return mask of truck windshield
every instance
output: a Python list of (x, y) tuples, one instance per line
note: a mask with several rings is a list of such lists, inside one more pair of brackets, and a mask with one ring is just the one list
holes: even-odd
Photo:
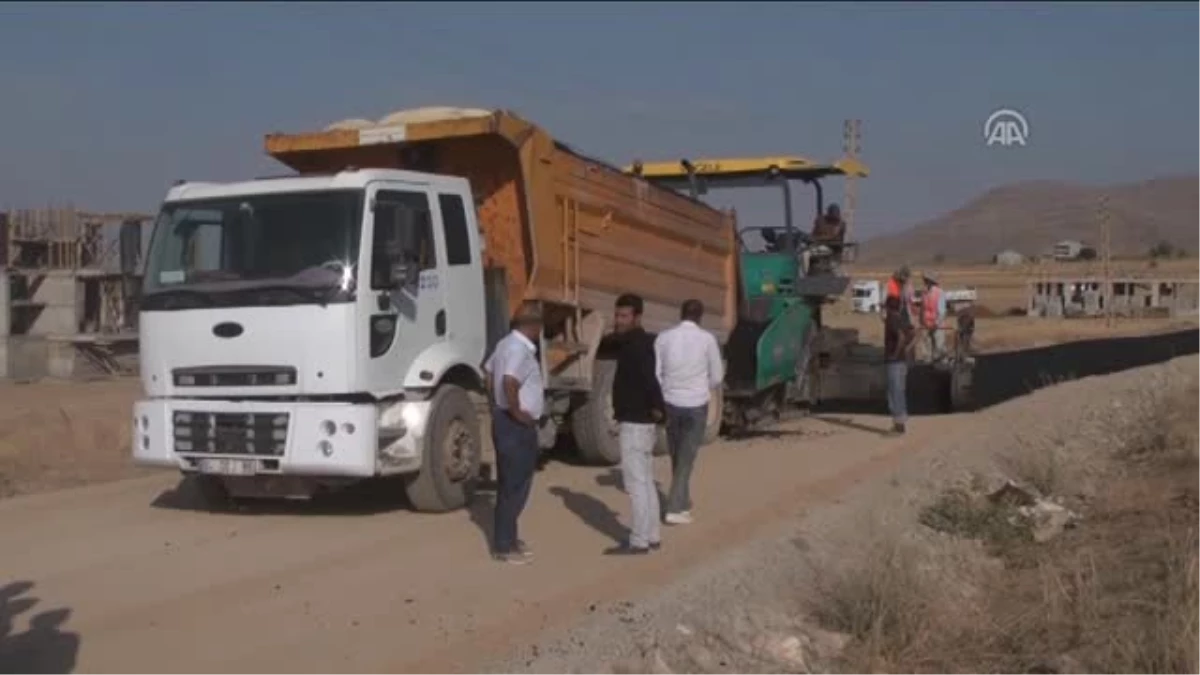
[(143, 309), (171, 309), (181, 301), (187, 306), (345, 301), (352, 297), (354, 273), (358, 256), (363, 207), (362, 190), (340, 190), (256, 195), (165, 203), (156, 222), (143, 285)]

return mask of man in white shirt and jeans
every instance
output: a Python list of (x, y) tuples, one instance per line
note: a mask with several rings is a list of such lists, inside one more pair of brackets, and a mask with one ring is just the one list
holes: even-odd
[(513, 319), (513, 330), (499, 342), (484, 367), (492, 403), (492, 430), (497, 466), (497, 492), (494, 516), (493, 555), (497, 560), (513, 564), (523, 564), (532, 560), (531, 550), (518, 538), (518, 519), (529, 498), (539, 453), (537, 426), (544, 411), (544, 385), (536, 348), (542, 332), (542, 318), (536, 308), (526, 307)]
[(699, 300), (691, 299), (684, 302), (681, 309), (681, 324), (659, 334), (655, 342), (656, 372), (666, 406), (666, 428), (672, 468), (672, 480), (667, 502), (665, 520), (668, 524), (678, 525), (692, 523), (689, 483), (698, 452), (704, 438), (712, 390), (722, 385), (724, 375), (720, 348), (714, 335), (699, 326), (705, 308)]

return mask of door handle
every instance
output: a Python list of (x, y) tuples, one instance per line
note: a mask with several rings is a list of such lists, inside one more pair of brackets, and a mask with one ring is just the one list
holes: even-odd
[(444, 336), (446, 332), (446, 313), (444, 309), (440, 309), (435, 316), (435, 332), (438, 337)]

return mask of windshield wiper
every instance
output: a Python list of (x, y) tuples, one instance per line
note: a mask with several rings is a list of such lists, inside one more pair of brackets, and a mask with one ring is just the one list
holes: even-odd
[(225, 291), (226, 294), (244, 297), (283, 292), (291, 295), (303, 301), (316, 301), (323, 306), (328, 302), (325, 288), (283, 282), (281, 283), (260, 283), (243, 288), (236, 288)]
[(159, 301), (168, 301), (173, 298), (188, 297), (194, 298), (200, 300), (207, 306), (212, 306), (216, 304), (215, 294), (211, 292), (197, 289), (183, 287), (185, 288), (170, 288), (158, 290), (147, 293), (142, 296), (142, 303), (145, 304), (149, 301), (155, 304)]

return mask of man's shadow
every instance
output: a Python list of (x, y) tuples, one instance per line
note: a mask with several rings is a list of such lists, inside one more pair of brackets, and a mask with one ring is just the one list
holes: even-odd
[[(494, 464), (483, 463), (480, 467), (478, 479), (473, 483), (468, 497), (467, 510), (471, 521), (479, 530), (484, 539), (485, 545), (490, 552), (494, 536), (494, 514), (498, 487), (496, 473), (498, 469)], [(541, 473), (548, 461), (544, 456), (539, 456), (535, 471)]]
[(69, 673), (75, 669), (81, 638), (77, 633), (61, 631), (72, 613), (69, 609), (61, 608), (45, 611), (35, 615), (29, 621), (29, 628), (21, 633), (12, 633), (15, 617), (33, 608), (38, 602), (38, 598), (25, 596), (33, 587), (33, 582), (22, 581), (10, 583), (0, 588), (0, 673)]
[[(595, 478), (597, 485), (604, 487), (615, 487), (623, 493), (628, 494), (625, 488), (623, 475), (620, 469), (611, 469), (605, 473), (599, 475)], [(665, 517), (668, 496), (668, 492), (657, 479), (654, 482), (659, 504), (659, 518)]]
[(629, 531), (627, 527), (621, 523), (617, 513), (602, 501), (590, 495), (559, 486), (549, 489), (550, 494), (560, 498), (564, 506), (586, 524), (598, 532), (604, 535), (617, 544), (623, 544), (627, 540)]

